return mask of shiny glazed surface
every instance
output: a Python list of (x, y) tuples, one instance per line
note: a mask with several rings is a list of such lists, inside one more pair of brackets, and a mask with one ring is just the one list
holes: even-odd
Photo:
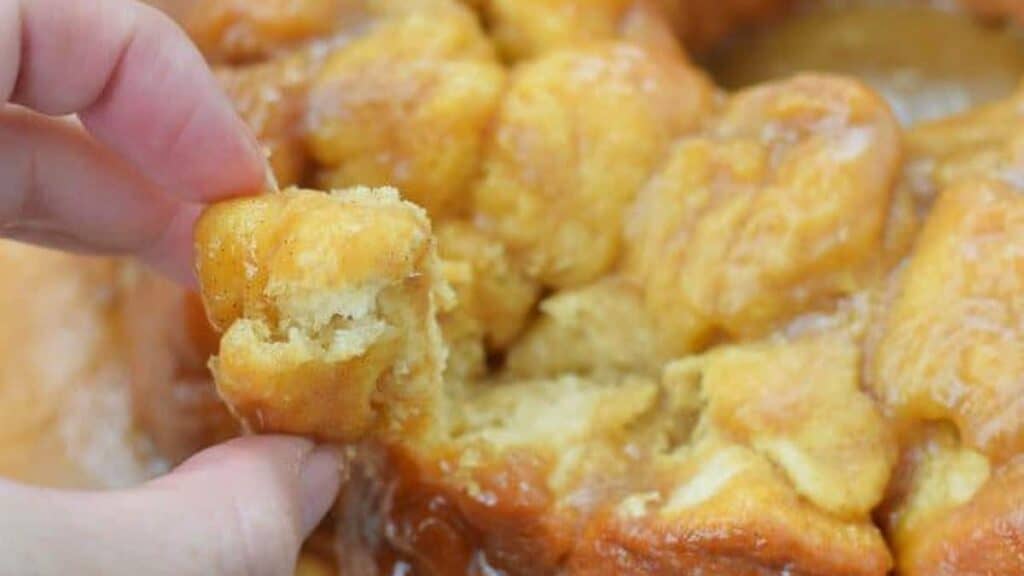
[[(963, 17), (911, 9), (846, 9), (798, 19), (744, 43), (747, 59), (719, 56), (711, 71), (736, 91), (720, 91), (681, 48), (707, 46), (738, 21), (779, 10), (774, 2), (536, 2), (533, 11), (499, 0), (461, 3), (437, 0), (254, 1), (222, 0), (171, 7), (216, 66), (229, 94), (268, 148), (278, 181), (323, 186), (394, 184), (429, 213), (442, 271), (456, 302), (437, 316), (448, 355), (442, 412), (429, 441), (385, 440), (351, 446), (353, 475), (334, 515), (331, 540), (342, 574), (672, 574), (702, 570), (722, 574), (884, 574), (893, 565), (906, 574), (1017, 573), (1019, 465), (1024, 251), (1019, 145), (1021, 102), (1013, 93), (1021, 57), (1010, 34), (984, 31)], [(83, 323), (64, 340), (46, 336), (65, 324), (10, 296), (11, 334), (40, 335), (0, 340), (29, 354), (68, 342), (94, 360), (69, 363), (46, 399), (6, 383), (41, 378), (28, 364), (10, 365), (0, 384), (3, 405), (39, 407), (12, 421), (0, 457), (3, 472), (47, 484), (115, 485), (134, 481), (235, 430), (202, 367), (217, 345), (190, 295), (121, 266), (25, 253), (20, 263), (37, 286), (58, 285)], [(102, 380), (119, 400), (80, 418), (63, 412), (62, 390), (97, 366), (114, 366)], [(965, 55), (959, 66), (908, 48), (878, 69), (878, 55), (898, 37), (926, 38), (938, 31)], [(52, 422), (96, 422), (122, 435), (98, 453), (55, 441)], [(283, 431), (307, 424), (299, 407), (262, 426)], [(844, 74), (778, 78), (821, 62)], [(50, 469), (27, 467), (26, 455), (66, 454)], [(864, 30), (872, 33), (837, 48), (828, 39)], [(310, 557), (300, 569), (317, 575), (334, 568)], [(167, 305), (154, 315), (139, 311), (156, 296)], [(889, 72), (916, 65), (913, 83)], [(175, 410), (146, 409), (157, 398)], [(99, 467), (78, 462), (97, 453)]]

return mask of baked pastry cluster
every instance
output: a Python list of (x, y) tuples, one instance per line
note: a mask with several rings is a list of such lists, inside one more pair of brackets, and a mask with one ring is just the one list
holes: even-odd
[[(889, 574), (1015, 574), (1024, 571), (1019, 549), (1024, 412), (1024, 218), (1023, 95), (951, 119), (902, 128), (881, 96), (852, 78), (809, 74), (725, 94), (690, 60), (683, 47), (704, 47), (747, 18), (776, 13), (786, 2), (313, 0), (294, 3), (219, 1), (201, 3), (182, 19), (220, 73), (239, 109), (266, 145), (278, 181), (338, 192), (291, 190), (214, 207), (198, 228), (198, 269), (211, 322), (224, 333), (213, 367), (222, 396), (251, 429), (304, 433), (347, 442), (351, 474), (335, 513), (333, 541), (341, 574)], [(394, 186), (398, 192), (354, 187)]]

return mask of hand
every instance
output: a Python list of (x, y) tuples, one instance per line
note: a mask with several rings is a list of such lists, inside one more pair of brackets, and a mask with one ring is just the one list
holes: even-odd
[[(199, 54), (179, 28), (157, 10), (129, 0), (0, 0), (0, 98), (42, 114), (28, 114), (8, 105), (0, 113), (0, 236), (64, 248), (135, 255), (181, 281), (191, 282), (190, 229), (203, 204), (229, 196), (254, 193), (264, 187), (265, 162), (256, 141), (235, 114)], [(77, 114), (89, 135), (70, 123), (51, 117)]]
[(135, 489), (116, 492), (66, 492), (22, 486), (0, 480), (0, 542), (4, 542), (0, 560), (0, 574), (50, 576), (85, 575), (108, 576), (292, 576), (300, 546), (335, 499), (340, 477), (338, 458), (327, 448), (316, 448), (306, 440), (282, 437), (248, 437), (237, 439), (194, 456), (169, 475)]
[[(191, 229), (204, 204), (228, 196), (255, 193), (264, 186), (265, 162), (254, 139), (233, 112), (195, 48), (173, 23), (152, 8), (127, 0), (0, 0), (0, 96), (6, 103), (0, 111), (0, 236), (67, 249), (133, 255), (182, 282), (192, 283)], [(98, 493), (66, 492), (27, 487), (0, 480), (0, 574), (290, 575), (300, 544), (334, 501), (340, 480), (339, 458), (305, 440), (280, 437), (241, 438), (197, 455), (169, 475), (131, 491)], [(57, 117), (77, 113), (81, 126)]]

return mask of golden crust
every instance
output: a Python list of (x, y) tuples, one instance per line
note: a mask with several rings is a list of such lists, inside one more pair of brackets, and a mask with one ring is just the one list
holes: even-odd
[(618, 257), (621, 241), (621, 222), (625, 211), (673, 138), (691, 130), (711, 107), (712, 91), (704, 76), (677, 58), (659, 56), (632, 45), (613, 43), (589, 48), (556, 52), (515, 69), (498, 113), (483, 164), (483, 179), (473, 191), (476, 221), (494, 232), (530, 274), (545, 284), (562, 288), (586, 284), (609, 270)]
[(220, 392), (240, 417), (253, 429), (306, 434), (338, 440), (356, 439), (371, 430), (399, 431), (423, 425), (433, 413), (444, 358), (435, 317), (439, 299), (445, 297), (447, 288), (440, 277), (430, 226), (422, 210), (401, 201), (395, 191), (358, 189), (328, 194), (292, 189), (281, 193), (223, 203), (209, 209), (196, 227), (197, 270), (208, 314), (214, 326), (223, 332), (219, 355), (210, 362)]
[[(437, 441), (369, 446), (352, 464), (362, 480), (348, 485), (338, 507), (344, 514), (339, 530), (342, 562), (359, 562), (368, 557), (385, 571), (390, 563), (406, 563), (425, 574), (461, 574), (485, 564), (516, 574), (553, 574), (571, 548), (579, 511), (563, 501), (567, 494), (590, 483), (599, 474), (619, 475), (625, 472), (618, 454), (628, 426), (651, 408), (656, 396), (653, 381), (632, 377), (602, 386), (570, 375), (556, 379), (523, 382), (509, 385), (480, 384), (456, 399), (460, 405)], [(564, 419), (566, 413), (577, 415), (571, 420)]]
[[(707, 503), (681, 514), (635, 519), (609, 514), (588, 527), (581, 550), (573, 557), (570, 573), (579, 574), (666, 575), (688, 573), (711, 573), (724, 576), (787, 574), (877, 575), (886, 574), (892, 562), (880, 534), (869, 523), (846, 524), (828, 517), (799, 499), (765, 462), (752, 460), (735, 476)], [(728, 458), (742, 462), (750, 456), (741, 448), (711, 456), (708, 466), (725, 466)]]

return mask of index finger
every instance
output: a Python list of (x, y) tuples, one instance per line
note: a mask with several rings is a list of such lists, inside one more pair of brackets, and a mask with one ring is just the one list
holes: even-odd
[(155, 9), (130, 0), (0, 0), (0, 98), (52, 115), (77, 114), (94, 137), (132, 163), (172, 195), (191, 202), (206, 202), (230, 196), (255, 192), (264, 185), (265, 161), (254, 138), (233, 110), (197, 49), (170, 19)]

